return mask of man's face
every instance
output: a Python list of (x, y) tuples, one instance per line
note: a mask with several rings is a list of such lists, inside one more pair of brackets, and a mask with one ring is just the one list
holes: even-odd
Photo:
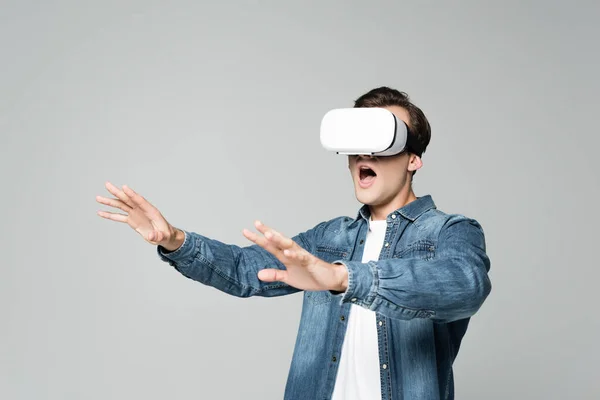
[[(407, 172), (417, 169), (420, 165), (416, 168), (414, 163), (409, 162), (418, 156), (407, 153), (402, 153), (397, 155), (391, 156), (348, 155), (348, 164), (354, 184), (356, 197), (362, 204), (377, 205), (386, 204), (392, 201), (404, 187), (410, 183), (410, 177)], [(410, 127), (409, 113), (403, 108), (398, 106), (381, 107), (390, 111), (398, 118), (402, 120)]]

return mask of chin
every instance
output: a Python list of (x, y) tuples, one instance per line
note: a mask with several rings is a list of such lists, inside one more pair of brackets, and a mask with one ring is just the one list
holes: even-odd
[(355, 188), (355, 195), (358, 201), (363, 204), (369, 205), (373, 205), (377, 203), (379, 193), (373, 191), (369, 193), (365, 192), (372, 188), (367, 189), (363, 189), (359, 187)]

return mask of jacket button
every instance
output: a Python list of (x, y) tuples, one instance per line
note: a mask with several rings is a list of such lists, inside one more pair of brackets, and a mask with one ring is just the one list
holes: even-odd
[(352, 302), (356, 302), (357, 299), (356, 298), (352, 298), (351, 300)]
[(345, 317), (343, 315), (339, 318), (343, 321), (345, 320)]
[(379, 321), (379, 326), (382, 326), (383, 324), (383, 322), (381, 321)]
[(383, 369), (387, 369), (387, 365), (385, 364), (383, 364), (382, 367)]
[(396, 215), (394, 214), (390, 217), (393, 219), (397, 218), (396, 217)]
[(360, 242), (360, 244), (363, 244), (364, 242), (365, 241), (361, 239)]
[(385, 247), (388, 247), (389, 246), (389, 242), (386, 242), (385, 245)]
[(337, 359), (334, 355), (332, 358), (333, 363), (334, 361), (335, 363)]

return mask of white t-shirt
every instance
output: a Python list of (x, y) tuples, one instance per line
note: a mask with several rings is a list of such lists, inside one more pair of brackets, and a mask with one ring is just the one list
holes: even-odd
[[(332, 400), (368, 400), (381, 399), (381, 391), (379, 361), (378, 342), (376, 323), (376, 313), (362, 306), (351, 304), (349, 314), (347, 318), (347, 327), (340, 357), (338, 370)], [(366, 238), (362, 260), (363, 264), (372, 260), (378, 260), (385, 236), (388, 221), (384, 220), (369, 221), (369, 229)]]

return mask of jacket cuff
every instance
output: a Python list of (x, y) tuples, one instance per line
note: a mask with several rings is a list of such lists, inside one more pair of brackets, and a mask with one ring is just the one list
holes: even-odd
[(175, 263), (184, 264), (189, 264), (194, 250), (194, 244), (190, 233), (182, 229), (185, 235), (183, 244), (179, 248), (174, 251), (170, 252), (162, 246), (158, 245), (156, 249), (158, 255), (162, 261), (168, 262), (172, 267)]
[(378, 279), (378, 270), (375, 262), (364, 263), (357, 261), (337, 260), (332, 263), (345, 265), (348, 271), (348, 285), (345, 293), (332, 291), (332, 294), (342, 293), (340, 304), (347, 302), (358, 304), (368, 308), (373, 302), (377, 293)]

